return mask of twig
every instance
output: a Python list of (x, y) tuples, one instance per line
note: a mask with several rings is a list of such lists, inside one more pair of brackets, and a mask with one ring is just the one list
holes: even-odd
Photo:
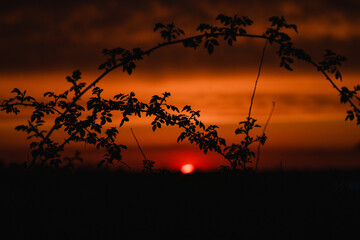
[(248, 117), (249, 119), (251, 115), (252, 105), (253, 107), (253, 102), (257, 86), (261, 71), (261, 70), (263, 63), (265, 52), (268, 41), (269, 40), (266, 40), (263, 48), (262, 55), (258, 71), (258, 74), (256, 79), (254, 88), (249, 109)]
[(141, 147), (132, 129), (133, 128), (130, 128), (133, 136), (135, 140), (137, 143), (139, 149), (143, 156), (145, 161), (147, 161), (146, 157), (144, 153), (141, 148)]
[[(271, 118), (274, 111), (275, 106), (275, 102), (273, 100), (272, 104), (272, 108), (268, 118), (264, 126), (262, 135), (264, 135), (269, 122)], [(257, 151), (257, 157), (255, 170), (257, 171), (258, 170), (258, 166), (260, 157), (260, 151), (261, 143), (259, 143)]]

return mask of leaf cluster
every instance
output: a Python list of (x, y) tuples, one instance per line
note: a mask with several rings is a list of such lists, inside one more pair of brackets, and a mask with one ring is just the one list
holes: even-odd
[(233, 169), (238, 169), (236, 168), (240, 167), (245, 170), (247, 164), (252, 163), (252, 159), (255, 158), (255, 152), (251, 149), (251, 145), (256, 142), (260, 142), (263, 146), (267, 138), (264, 134), (261, 136), (252, 137), (250, 133), (255, 128), (262, 127), (256, 123), (257, 120), (251, 117), (247, 117), (246, 121), (240, 121), (239, 126), (235, 131), (236, 136), (237, 135), (241, 134), (245, 136), (239, 143), (235, 144), (225, 147), (224, 152), (224, 157), (232, 164), (230, 164)]

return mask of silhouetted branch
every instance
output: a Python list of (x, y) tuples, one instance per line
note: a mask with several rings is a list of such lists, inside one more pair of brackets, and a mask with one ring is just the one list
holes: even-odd
[[(297, 32), (297, 27), (293, 24), (287, 24), (284, 18), (270, 17), (271, 26), (262, 35), (248, 34), (245, 28), (253, 23), (249, 18), (236, 16), (231, 17), (221, 14), (215, 19), (220, 22), (220, 26), (215, 26), (208, 24), (200, 24), (197, 30), (203, 33), (194, 36), (178, 39), (182, 35), (186, 35), (182, 29), (176, 27), (173, 23), (165, 25), (161, 23), (155, 25), (154, 31), (160, 31), (161, 37), (166, 41), (144, 51), (137, 47), (130, 51), (122, 48), (104, 49), (103, 54), (108, 57), (107, 61), (99, 66), (103, 73), (88, 85), (79, 81), (82, 73), (78, 70), (66, 78), (68, 82), (72, 84), (71, 88), (60, 95), (50, 92), (45, 93), (43, 97), (54, 99), (47, 103), (40, 103), (30, 96), (16, 88), (11, 92), (17, 95), (5, 101), (0, 105), (1, 111), (18, 114), (18, 106), (33, 107), (34, 110), (27, 125), (16, 126), (16, 130), (26, 131), (30, 136), (27, 138), (40, 138), (41, 142), (32, 142), (30, 145), (32, 149), (33, 165), (38, 157), (43, 163), (50, 159), (52, 165), (59, 166), (59, 153), (63, 151), (65, 145), (71, 142), (83, 142), (93, 144), (98, 149), (103, 148), (108, 152), (104, 155), (105, 159), (99, 165), (106, 161), (111, 164), (114, 160), (121, 162), (121, 149), (127, 149), (125, 145), (115, 144), (115, 139), (118, 133), (117, 127), (112, 127), (101, 133), (103, 125), (112, 122), (112, 111), (120, 111), (123, 116), (119, 127), (129, 121), (128, 117), (133, 115), (141, 117), (141, 113), (154, 118), (151, 124), (153, 131), (165, 124), (180, 127), (183, 131), (178, 138), (177, 142), (187, 139), (198, 146), (205, 154), (209, 151), (216, 151), (227, 159), (233, 169), (241, 168), (246, 169), (246, 165), (255, 157), (255, 153), (248, 148), (254, 141), (264, 145), (266, 140), (265, 129), (271, 116), (272, 111), (264, 128), (262, 136), (251, 137), (250, 132), (253, 128), (261, 126), (255, 124), (257, 120), (251, 117), (252, 106), (262, 66), (267, 43), (278, 45), (279, 49), (277, 53), (281, 60), (280, 66), (292, 71), (291, 65), (294, 57), (309, 63), (317, 68), (339, 93), (341, 102), (350, 104), (352, 110), (347, 111), (347, 116), (345, 120), (357, 119), (357, 124), (360, 124), (360, 109), (354, 101), (360, 101), (357, 93), (360, 89), (359, 85), (350, 90), (345, 87), (339, 88), (328, 74), (334, 74), (335, 78), (342, 80), (341, 73), (337, 68), (345, 58), (327, 49), (323, 62), (315, 63), (305, 51), (294, 47), (290, 37), (281, 30), (286, 29), (292, 29)], [(192, 110), (190, 106), (185, 106), (180, 112), (178, 108), (165, 102), (171, 93), (165, 93), (161, 96), (154, 95), (148, 103), (139, 102), (134, 93), (126, 94), (119, 94), (108, 100), (102, 98), (101, 94), (103, 90), (96, 86), (107, 74), (120, 67), (130, 75), (136, 67), (135, 62), (157, 50), (171, 45), (180, 44), (187, 48), (198, 48), (202, 43), (210, 55), (214, 52), (215, 47), (220, 45), (217, 39), (222, 38), (231, 47), (238, 37), (265, 39), (265, 43), (252, 96), (247, 119), (241, 122), (234, 134), (244, 134), (244, 138), (239, 144), (226, 145), (225, 139), (218, 136), (216, 124), (206, 127), (198, 118), (201, 112)], [(85, 108), (77, 103), (86, 92), (91, 89), (93, 95), (87, 102), (86, 106), (88, 111), (93, 111), (85, 120), (78, 120), (85, 112)], [(60, 144), (50, 139), (54, 131), (62, 128), (70, 136)], [(58, 114), (52, 127), (47, 131), (40, 131), (45, 115)], [(73, 100), (66, 101), (69, 93), (74, 95)]]
[(263, 63), (265, 52), (268, 41), (269, 40), (266, 40), (263, 48), (261, 59), (259, 66), (258, 73), (255, 83), (254, 88), (251, 99), (251, 101), (248, 114), (248, 118), (252, 117), (251, 116), (251, 112), (253, 104), (253, 101), (254, 99), (257, 86), (261, 71), (261, 70)]
[(143, 156), (145, 161), (147, 160), (147, 159), (143, 151), (142, 150), (140, 145), (134, 133), (132, 128), (130, 128), (132, 134), (137, 144), (140, 151)]

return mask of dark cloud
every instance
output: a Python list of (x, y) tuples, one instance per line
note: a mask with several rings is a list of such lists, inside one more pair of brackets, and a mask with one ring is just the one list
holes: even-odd
[[(143, 0), (123, 1), (108, 0), (104, 1), (54, 1), (16, 1), (4, 3), (0, 11), (0, 27), (2, 31), (2, 36), (0, 42), (0, 68), (1, 72), (59, 70), (72, 68), (95, 69), (103, 60), (100, 53), (102, 49), (123, 46), (128, 48), (137, 47), (150, 47), (160, 41), (158, 35), (151, 30), (156, 22), (169, 22), (173, 21), (181, 26), (188, 32), (192, 32), (200, 22), (212, 22), (218, 13), (246, 15), (258, 22), (253, 31), (259, 33), (263, 32), (267, 18), (273, 15), (283, 15), (300, 26), (300, 34), (295, 39), (296, 43), (313, 53), (317, 54), (325, 48), (329, 48), (341, 53), (351, 59), (350, 68), (356, 68), (359, 64), (358, 56), (360, 51), (357, 47), (360, 36), (360, 17), (358, 13), (360, 6), (358, 1), (295, 1), (214, 1), (147, 1)], [(235, 48), (223, 48), (210, 58), (206, 56), (206, 51), (196, 52), (175, 47), (160, 51), (152, 56), (153, 62), (147, 61), (142, 64), (144, 69), (159, 69), (176, 68), (180, 69), (197, 68), (223, 69), (256, 67), (259, 57), (257, 53), (261, 50), (261, 41), (242, 41), (245, 47)]]
[[(274, 100), (278, 104), (277, 109), (277, 113), (284, 113), (313, 112), (317, 112), (321, 113), (329, 111), (342, 112), (344, 107), (338, 103), (340, 103), (339, 99), (330, 94), (307, 94), (285, 93), (278, 93), (275, 89), (273, 94), (257, 93), (254, 105), (255, 104), (258, 109), (263, 109), (267, 113), (269, 108)], [(238, 108), (245, 109), (249, 106), (249, 94), (243, 94), (241, 95), (237, 94), (221, 93), (215, 96), (203, 95), (194, 96), (194, 98), (201, 99), (202, 105), (205, 106), (210, 106), (214, 109), (219, 110), (224, 110), (224, 105), (229, 107), (225, 110), (233, 111)], [(184, 104), (186, 104), (186, 100), (184, 100)]]

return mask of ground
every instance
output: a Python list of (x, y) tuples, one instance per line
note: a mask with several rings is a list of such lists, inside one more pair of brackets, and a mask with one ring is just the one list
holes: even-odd
[(3, 234), (8, 236), (2, 239), (218, 239), (305, 239), (309, 238), (330, 239), (345, 239), (357, 231), (360, 221), (360, 191), (357, 184), (360, 179), (360, 172), (270, 172), (256, 173), (252, 172), (242, 173), (203, 173), (197, 172), (185, 175), (178, 173), (144, 174), (134, 174), (102, 171), (96, 172), (86, 170), (73, 172), (54, 170), (39, 170), (25, 171), (21, 169), (5, 169), (1, 169), (2, 205)]

